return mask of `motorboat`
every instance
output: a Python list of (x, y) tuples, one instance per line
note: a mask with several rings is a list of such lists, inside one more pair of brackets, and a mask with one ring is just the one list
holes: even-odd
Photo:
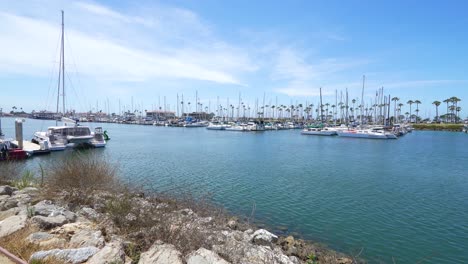
[(306, 135), (312, 135), (329, 136), (333, 136), (337, 135), (337, 131), (329, 128), (328, 127), (320, 128), (316, 127), (318, 128), (310, 127), (312, 128), (306, 128), (302, 130), (301, 134)]
[(381, 129), (360, 129), (354, 130), (356, 129), (352, 129), (350, 130), (338, 131), (337, 134), (341, 137), (361, 138), (376, 139), (397, 139), (396, 135), (392, 134), (393, 133), (388, 133)]
[(190, 122), (185, 124), (184, 123), (184, 127), (190, 128), (201, 127), (207, 127), (208, 125), (208, 123), (206, 122)]
[(225, 130), (228, 126), (229, 128), (229, 125), (218, 122), (210, 122), (208, 126), (207, 125), (206, 129), (211, 130)]
[(25, 159), (28, 157), (28, 153), (25, 151), (19, 148), (10, 141), (12, 140), (3, 139), (3, 137), (0, 137), (0, 161), (16, 160), (20, 160)]

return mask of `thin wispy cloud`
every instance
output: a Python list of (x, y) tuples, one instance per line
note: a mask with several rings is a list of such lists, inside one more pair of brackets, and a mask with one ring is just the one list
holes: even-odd
[[(368, 61), (360, 59), (353, 60), (332, 58), (320, 59), (315, 63), (311, 63), (306, 60), (303, 52), (301, 57), (296, 51), (289, 48), (279, 50), (278, 57), (272, 75), (272, 79), (280, 81), (281, 80), (286, 81), (286, 86), (275, 89), (277, 92), (296, 97), (301, 96), (315, 96), (319, 94), (319, 88), (325, 86), (328, 88), (322, 92), (323, 95), (330, 95), (331, 93), (330, 87), (336, 87), (336, 79), (333, 83), (329, 81), (337, 78), (336, 77), (339, 73), (351, 68), (361, 66), (367, 64)], [(343, 85), (341, 89), (346, 88)]]
[[(184, 42), (178, 44), (176, 40), (166, 38), (171, 33), (160, 34), (166, 39), (165, 43), (158, 42), (150, 49), (143, 49), (115, 41), (115, 32), (106, 33), (101, 31), (89, 32), (89, 28), (66, 28), (67, 43), (72, 47), (73, 55), (66, 48), (66, 57), (76, 59), (76, 63), (79, 67), (81, 74), (93, 78), (114, 81), (137, 82), (149, 81), (161, 78), (176, 79), (180, 78), (207, 81), (225, 84), (242, 84), (239, 75), (245, 71), (254, 71), (256, 68), (245, 53), (240, 48), (232, 47), (210, 36), (210, 40), (206, 44), (200, 43), (207, 36), (207, 27), (203, 26), (191, 12), (178, 8), (172, 9), (174, 18), (170, 13), (166, 13), (167, 21), (171, 22), (177, 19), (187, 28), (168, 28), (181, 35), (186, 31), (191, 34), (201, 32), (201, 36), (193, 36), (198, 41), (198, 45), (189, 46)], [(51, 21), (50, 17), (29, 17), (1, 12), (0, 17), (1, 28), (0, 33), (4, 36), (0, 44), (0, 49), (6, 51), (0, 54), (0, 68), (3, 73), (8, 72), (29, 75), (43, 75), (49, 73), (50, 61), (55, 58), (50, 55), (56, 49), (59, 32), (58, 24)], [(106, 29), (111, 29), (112, 22), (116, 21), (128, 24), (126, 29), (136, 42), (146, 40), (151, 31), (140, 32), (137, 26), (141, 24), (150, 25), (153, 19), (122, 14), (107, 7), (91, 3), (75, 2), (71, 7), (76, 7), (73, 11), (72, 18), (86, 17), (90, 18), (89, 23), (93, 24), (94, 17), (103, 24)], [(160, 27), (155, 31), (159, 34)], [(138, 39), (140, 33), (142, 40)], [(193, 28), (188, 27), (192, 24)]]

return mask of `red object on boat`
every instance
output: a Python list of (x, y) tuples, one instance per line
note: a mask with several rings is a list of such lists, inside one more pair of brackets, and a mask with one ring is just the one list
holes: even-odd
[(12, 149), (8, 151), (8, 159), (11, 160), (20, 160), (25, 159), (27, 158), (27, 154), (26, 151), (19, 149)]

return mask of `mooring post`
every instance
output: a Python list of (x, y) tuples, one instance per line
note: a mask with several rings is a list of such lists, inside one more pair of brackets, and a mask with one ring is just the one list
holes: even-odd
[(23, 119), (16, 119), (15, 122), (15, 131), (16, 139), (18, 143), (18, 148), (23, 149), (23, 122), (25, 122), (25, 120)]

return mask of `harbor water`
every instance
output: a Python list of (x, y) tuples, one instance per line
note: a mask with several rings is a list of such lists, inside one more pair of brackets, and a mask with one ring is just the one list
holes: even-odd
[[(395, 140), (373, 140), (299, 135), (301, 130), (269, 131), (254, 133), (212, 131), (201, 128), (182, 128), (90, 123), (90, 127), (103, 126), (111, 138), (106, 148), (93, 150), (119, 165), (120, 173), (127, 181), (166, 191), (175, 186), (213, 195), (213, 199), (233, 213), (243, 216), (254, 216), (255, 222), (279, 233), (293, 233), (352, 255), (358, 254), (371, 263), (464, 263), (468, 263), (468, 138), (465, 133), (417, 131)], [(27, 119), (24, 125), (24, 137), (30, 140), (34, 132), (55, 125), (55, 121), (48, 121)], [(55, 162), (68, 151), (28, 159), (24, 165), (34, 170), (40, 163)], [(14, 136), (14, 119), (2, 118), (3, 131), (8, 136)]]

